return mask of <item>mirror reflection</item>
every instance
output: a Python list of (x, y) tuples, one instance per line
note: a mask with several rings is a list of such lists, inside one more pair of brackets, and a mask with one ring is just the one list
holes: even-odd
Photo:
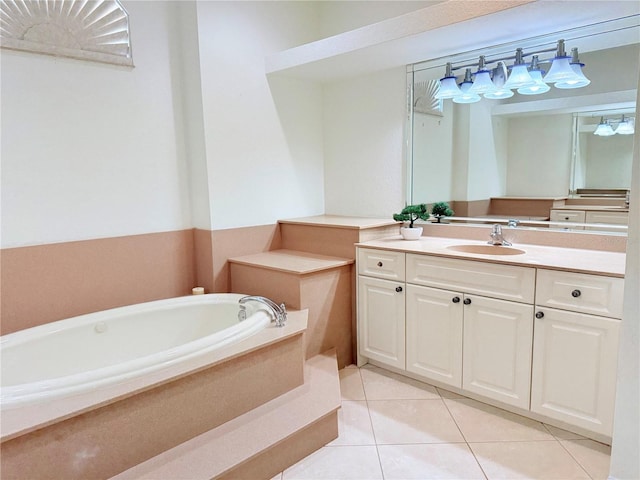
[[(497, 218), (518, 220), (524, 225), (540, 226), (537, 222), (554, 222), (543, 226), (563, 229), (626, 232), (633, 146), (635, 127), (635, 104), (640, 50), (637, 24), (631, 41), (605, 49), (591, 40), (589, 49), (581, 44), (580, 59), (592, 84), (580, 89), (572, 90), (552, 89), (543, 95), (518, 95), (502, 100), (483, 99), (477, 103), (463, 104), (435, 98), (446, 62), (473, 57), (473, 53), (413, 65), (408, 77), (413, 93), (410, 121), (409, 175), (407, 188), (409, 204), (448, 201), (452, 206), (457, 216), (485, 221)], [(608, 125), (614, 134), (594, 134), (601, 124)]]

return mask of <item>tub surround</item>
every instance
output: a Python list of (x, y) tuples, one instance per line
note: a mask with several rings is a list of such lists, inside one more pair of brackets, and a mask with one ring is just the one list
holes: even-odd
[[(138, 390), (118, 398), (111, 397), (100, 405), (85, 408), (74, 399), (67, 405), (56, 404), (3, 411), (2, 478), (106, 478), (123, 471), (197, 436), (202, 434), (304, 384), (302, 335), (306, 321), (305, 312), (293, 313), (290, 330), (270, 326), (262, 332), (272, 336), (272, 342), (265, 346), (258, 343), (261, 332), (239, 343), (225, 353), (232, 357), (202, 367), (194, 373), (163, 381), (156, 378), (140, 383)], [(74, 416), (59, 417), (64, 409), (73, 410)], [(39, 410), (43, 410), (58, 419), (44, 419)]]
[(351, 332), (352, 324), (352, 266), (354, 260), (289, 250), (273, 251), (229, 259), (231, 276), (231, 288), (235, 291), (241, 291), (265, 296), (294, 309), (308, 309), (308, 327), (305, 336), (306, 359), (312, 357), (332, 348), (336, 348), (339, 368), (351, 364), (353, 358)]
[(338, 436), (336, 412), (340, 406), (340, 391), (334, 351), (310, 358), (305, 365), (305, 381), (303, 385), (219, 427), (201, 435), (114, 477), (113, 480), (175, 478), (183, 478), (186, 467), (189, 471), (190, 478), (245, 479), (271, 478)]

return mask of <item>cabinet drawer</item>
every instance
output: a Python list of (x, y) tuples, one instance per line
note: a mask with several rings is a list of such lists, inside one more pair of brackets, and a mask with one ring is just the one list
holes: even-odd
[[(585, 223), (609, 224), (620, 225), (628, 225), (628, 212), (609, 212), (587, 211)], [(585, 230), (602, 230), (606, 231), (607, 227), (586, 227)], [(613, 228), (609, 231), (615, 231), (619, 232), (624, 230)]]
[(551, 210), (550, 215), (550, 220), (558, 222), (566, 222), (585, 223), (585, 210)]
[(358, 248), (358, 274), (363, 275), (392, 280), (404, 281), (405, 275), (405, 254), (401, 252), (397, 252), (372, 249)]
[(531, 268), (462, 260), (415, 254), (407, 254), (407, 283), (411, 283), (491, 297), (525, 303), (533, 303), (535, 278), (535, 269)]
[(624, 283), (624, 279), (585, 274), (539, 269), (537, 274), (536, 293), (536, 305), (544, 306), (609, 317), (618, 318), (622, 317)]

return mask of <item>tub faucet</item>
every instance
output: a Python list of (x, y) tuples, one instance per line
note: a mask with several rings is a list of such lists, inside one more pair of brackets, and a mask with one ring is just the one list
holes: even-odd
[(283, 303), (279, 305), (273, 301), (263, 296), (243, 296), (239, 301), (240, 310), (238, 314), (239, 321), (246, 319), (246, 308), (244, 304), (249, 301), (256, 301), (269, 307), (269, 310), (277, 327), (281, 327), (285, 326), (287, 315), (285, 304)]
[(512, 244), (504, 239), (502, 232), (501, 224), (494, 224), (490, 235), (490, 239), (487, 244), (494, 245), (511, 246)]

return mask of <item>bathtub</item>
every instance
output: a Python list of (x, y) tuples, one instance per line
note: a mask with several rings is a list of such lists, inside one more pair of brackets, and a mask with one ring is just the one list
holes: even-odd
[(174, 298), (133, 305), (70, 318), (17, 332), (0, 337), (1, 377), (0, 404), (3, 410), (41, 403), (86, 392), (125, 382), (185, 363), (228, 345), (242, 340), (265, 328), (270, 323), (271, 317), (258, 302), (247, 302), (247, 319), (240, 322), (238, 316), (240, 294), (209, 294)]

